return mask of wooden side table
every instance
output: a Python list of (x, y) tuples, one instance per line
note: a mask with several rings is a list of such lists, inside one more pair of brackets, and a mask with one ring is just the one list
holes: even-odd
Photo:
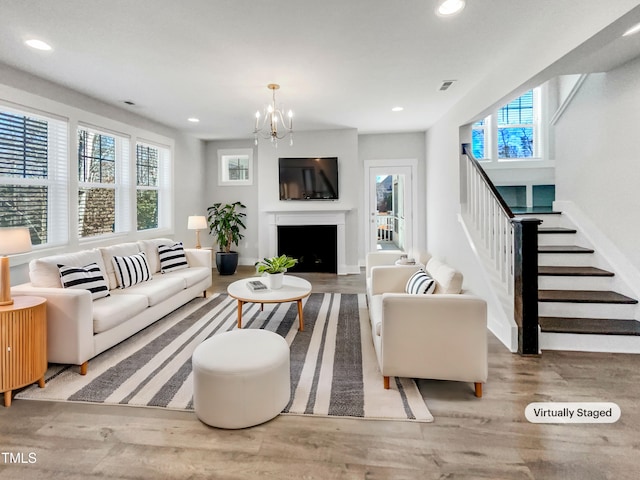
[(11, 406), (12, 391), (33, 383), (37, 381), (40, 388), (44, 388), (45, 384), (44, 376), (47, 369), (46, 299), (41, 297), (27, 296), (16, 296), (12, 305), (0, 306), (0, 392), (4, 392), (4, 407)]

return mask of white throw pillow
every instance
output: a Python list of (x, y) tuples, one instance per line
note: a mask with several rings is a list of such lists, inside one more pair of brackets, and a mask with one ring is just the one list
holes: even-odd
[(406, 293), (413, 294), (431, 294), (435, 290), (436, 284), (435, 280), (428, 275), (424, 270), (420, 269), (411, 276), (408, 281), (405, 289)]
[(166, 273), (177, 270), (183, 269), (189, 267), (184, 251), (182, 242), (179, 242), (172, 245), (161, 245), (157, 247), (160, 265), (160, 270), (162, 273)]
[(92, 263), (83, 267), (76, 267), (72, 266), (58, 265), (60, 278), (63, 288), (82, 289), (90, 291), (93, 300), (110, 296), (109, 290), (102, 272), (100, 268), (96, 263)]
[(141, 252), (137, 254), (129, 256), (113, 256), (112, 259), (115, 274), (119, 288), (127, 288), (142, 282), (150, 280), (151, 276), (145, 253)]

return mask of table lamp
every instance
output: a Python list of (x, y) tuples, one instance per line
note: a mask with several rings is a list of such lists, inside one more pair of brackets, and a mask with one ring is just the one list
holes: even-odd
[(11, 297), (10, 266), (8, 255), (23, 253), (30, 251), (32, 247), (29, 229), (25, 227), (18, 227), (16, 228), (0, 228), (0, 306), (13, 304), (13, 300)]
[(196, 230), (196, 246), (195, 248), (199, 249), (201, 248), (199, 232), (204, 229), (208, 228), (207, 220), (205, 216), (188, 216), (188, 230)]

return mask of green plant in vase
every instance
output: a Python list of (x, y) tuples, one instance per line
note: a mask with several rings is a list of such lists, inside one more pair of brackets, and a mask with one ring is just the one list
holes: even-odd
[(225, 275), (229, 275), (235, 273), (238, 262), (238, 253), (231, 250), (232, 244), (238, 245), (239, 241), (243, 238), (242, 229), (246, 228), (243, 221), (246, 214), (239, 209), (247, 208), (240, 202), (236, 202), (231, 204), (216, 203), (207, 209), (210, 234), (216, 238), (219, 250), (216, 254), (216, 265), (220, 274)]
[(286, 255), (277, 256), (263, 259), (255, 264), (258, 273), (269, 274), (267, 275), (271, 289), (277, 289), (281, 288), (284, 274), (287, 270), (297, 264), (298, 260)]

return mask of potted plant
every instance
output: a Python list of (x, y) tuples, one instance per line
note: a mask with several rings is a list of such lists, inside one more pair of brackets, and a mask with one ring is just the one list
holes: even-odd
[(277, 256), (263, 259), (255, 264), (258, 273), (268, 274), (269, 283), (271, 289), (278, 289), (282, 287), (283, 276), (287, 269), (292, 267), (299, 261), (296, 259), (286, 255)]
[(238, 253), (230, 250), (233, 243), (237, 246), (239, 242), (244, 236), (240, 230), (247, 228), (242, 221), (246, 214), (238, 210), (246, 208), (241, 202), (237, 202), (230, 204), (215, 203), (207, 209), (210, 234), (214, 236), (219, 247), (219, 251), (216, 252), (216, 266), (220, 275), (230, 275), (235, 273), (238, 263)]

